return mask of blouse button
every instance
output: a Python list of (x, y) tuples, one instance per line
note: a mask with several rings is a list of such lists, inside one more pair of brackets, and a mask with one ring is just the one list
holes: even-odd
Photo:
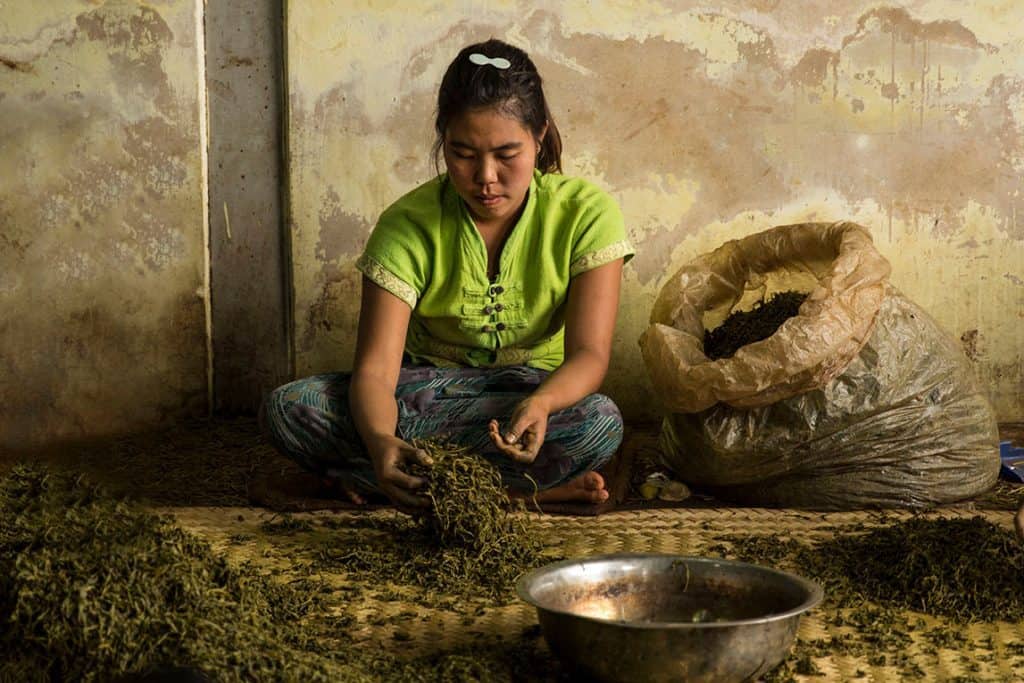
[(499, 312), (503, 311), (505, 307), (500, 303), (499, 303), (494, 306), (494, 311)]
[(483, 312), (486, 314), (490, 314), (494, 312), (496, 310), (500, 310), (502, 309), (489, 305), (488, 305), (484, 307)]
[(489, 325), (483, 325), (481, 329), (482, 332), (487, 333), (492, 331), (492, 327)]
[(492, 286), (490, 289), (490, 294), (493, 295), (500, 294), (504, 292), (504, 290), (503, 286), (497, 285), (496, 286)]
[(498, 331), (502, 331), (506, 329), (506, 327), (505, 323), (500, 322), (496, 324), (496, 328)]

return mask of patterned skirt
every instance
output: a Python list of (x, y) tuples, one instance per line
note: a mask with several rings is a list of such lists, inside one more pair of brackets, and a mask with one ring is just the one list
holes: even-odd
[[(396, 391), (398, 410), (397, 436), (407, 441), (417, 438), (441, 438), (472, 449), (496, 465), (506, 486), (515, 491), (531, 492), (536, 484), (541, 490), (556, 487), (607, 463), (622, 442), (623, 424), (619, 409), (608, 397), (600, 394), (589, 395), (572, 407), (550, 415), (545, 440), (535, 461), (528, 465), (517, 464), (499, 452), (488, 437), (488, 422), (496, 418), (503, 432), (516, 405), (533, 392), (550, 373), (525, 366), (511, 366), (494, 369), (405, 366), (401, 370)], [(350, 415), (348, 401), (350, 373), (326, 373), (294, 381), (269, 393), (261, 409), (261, 419), (268, 437), (279, 451), (312, 471), (326, 477), (336, 478), (363, 491), (379, 492), (370, 459)]]

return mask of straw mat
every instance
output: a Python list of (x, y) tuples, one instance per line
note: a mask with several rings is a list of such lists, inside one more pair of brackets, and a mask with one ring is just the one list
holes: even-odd
[[(329, 610), (339, 617), (338, 625), (366, 646), (412, 655), (447, 650), (473, 644), (494, 646), (536, 636), (533, 609), (514, 600), (507, 606), (468, 604), (445, 608), (423, 607), (408, 588), (389, 586), (386, 577), (371, 585), (355, 583), (342, 572), (321, 568), (316, 561), (319, 547), (331, 542), (339, 528), (397, 514), (389, 509), (362, 512), (324, 511), (296, 514), (294, 518), (311, 521), (312, 529), (288, 534), (263, 532), (260, 524), (283, 518), (270, 510), (248, 507), (250, 484), (259, 473), (279, 473), (292, 466), (263, 441), (253, 420), (244, 418), (182, 425), (157, 433), (131, 436), (51, 454), (54, 460), (91, 473), (116, 490), (131, 493), (176, 516), (184, 526), (207, 539), (236, 562), (248, 561), (300, 589), (322, 590)], [(783, 534), (803, 542), (830, 536), (835, 528), (851, 524), (881, 525), (884, 521), (873, 513), (825, 513), (721, 507), (716, 501), (696, 497), (673, 509), (649, 509), (669, 502), (636, 500), (634, 487), (627, 486), (627, 497), (613, 511), (594, 517), (533, 515), (538, 534), (564, 558), (612, 552), (662, 552), (701, 555), (722, 544), (720, 537), (731, 535)], [(1024, 627), (1010, 623), (980, 623), (957, 629), (965, 636), (954, 643), (930, 644), (924, 634), (944, 621), (921, 615), (926, 625), (912, 633), (905, 660), (916, 666), (915, 674), (869, 654), (855, 656), (818, 648), (812, 662), (821, 675), (795, 676), (804, 681), (890, 681), (923, 679), (943, 681), (1024, 681)], [(983, 497), (931, 514), (952, 517), (981, 515), (1012, 533), (1011, 518), (1024, 489), (1002, 482)], [(655, 428), (634, 430), (624, 446), (635, 484), (657, 460), (657, 433)], [(804, 643), (851, 636), (852, 627), (835, 625), (835, 611), (826, 604), (803, 618), (798, 637)], [(1002, 436), (1020, 444), (1024, 434), (1020, 425), (1004, 425)], [(903, 516), (890, 513), (889, 521)]]
[[(324, 512), (294, 515), (311, 523), (312, 529), (284, 535), (261, 532), (261, 523), (282, 518), (264, 510), (249, 508), (177, 508), (169, 509), (184, 527), (206, 538), (235, 561), (251, 561), (284, 581), (323, 580), (328, 586), (328, 604), (334, 613), (354, 617), (345, 627), (363, 645), (411, 655), (444, 651), (471, 644), (497, 645), (536, 635), (536, 617), (531, 607), (516, 601), (505, 607), (462, 605), (452, 609), (427, 608), (389, 592), (386, 577), (374, 585), (355, 585), (343, 575), (314, 567), (316, 548), (328, 542), (338, 528), (369, 516), (384, 518), (397, 513), (387, 510), (366, 513)], [(784, 534), (796, 540), (811, 541), (829, 537), (839, 527), (853, 524), (876, 525), (908, 517), (890, 512), (885, 518), (875, 513), (812, 513), (796, 511), (736, 508), (617, 511), (596, 518), (533, 516), (537, 532), (565, 558), (615, 552), (663, 552), (690, 555), (706, 554), (726, 535)], [(827, 651), (811, 659), (818, 675), (795, 675), (797, 681), (894, 681), (920, 679), (943, 681), (1024, 681), (1024, 627), (1013, 623), (978, 623), (956, 628), (964, 639), (936, 646), (924, 636), (929, 627), (944, 625), (943, 619), (908, 613), (907, 617), (924, 619), (911, 636), (903, 667), (893, 665), (891, 658), (882, 664), (869, 654), (857, 656)], [(849, 637), (852, 627), (834, 625), (835, 610), (826, 604), (803, 617), (797, 638), (803, 641)], [(933, 514), (945, 517), (982, 516), (1012, 533), (1011, 516), (1005, 512), (952, 509)]]

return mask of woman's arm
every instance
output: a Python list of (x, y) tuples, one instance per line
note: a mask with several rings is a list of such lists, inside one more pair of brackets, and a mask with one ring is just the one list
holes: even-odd
[(496, 421), (490, 422), (491, 439), (509, 456), (521, 462), (532, 462), (543, 442), (548, 415), (569, 407), (598, 390), (606, 374), (610, 357), (618, 306), (624, 259), (618, 259), (573, 277), (570, 285), (566, 315), (564, 362), (540, 386), (535, 392), (518, 406), (510, 421), (510, 434), (500, 435)]
[(623, 260), (619, 259), (576, 276), (571, 282), (567, 309), (564, 346), (565, 356), (563, 364), (551, 374), (532, 396), (536, 399), (543, 400), (549, 412), (556, 412), (572, 406), (585, 397), (599, 389), (608, 369), (618, 307), (623, 264)]
[(424, 483), (422, 479), (405, 474), (399, 466), (407, 460), (428, 461), (425, 455), (396, 436), (398, 413), (395, 394), (411, 310), (406, 303), (364, 276), (362, 280), (362, 295), (354, 367), (349, 389), (349, 407), (355, 425), (370, 455), (380, 487), (399, 506), (418, 507), (429, 504), (425, 498), (412, 492)]

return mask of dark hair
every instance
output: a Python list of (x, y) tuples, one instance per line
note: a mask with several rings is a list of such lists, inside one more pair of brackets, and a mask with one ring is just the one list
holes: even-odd
[[(433, 148), (435, 166), (440, 167), (438, 162), (447, 128), (452, 119), (470, 110), (495, 107), (504, 114), (517, 120), (537, 138), (548, 125), (536, 161), (536, 167), (543, 172), (561, 172), (561, 138), (545, 99), (541, 76), (525, 51), (496, 39), (464, 47), (448, 67), (439, 89), (435, 125), (436, 137)], [(474, 53), (480, 53), (491, 59), (500, 58), (511, 63), (508, 69), (500, 69), (490, 65), (477, 65), (468, 58)]]

